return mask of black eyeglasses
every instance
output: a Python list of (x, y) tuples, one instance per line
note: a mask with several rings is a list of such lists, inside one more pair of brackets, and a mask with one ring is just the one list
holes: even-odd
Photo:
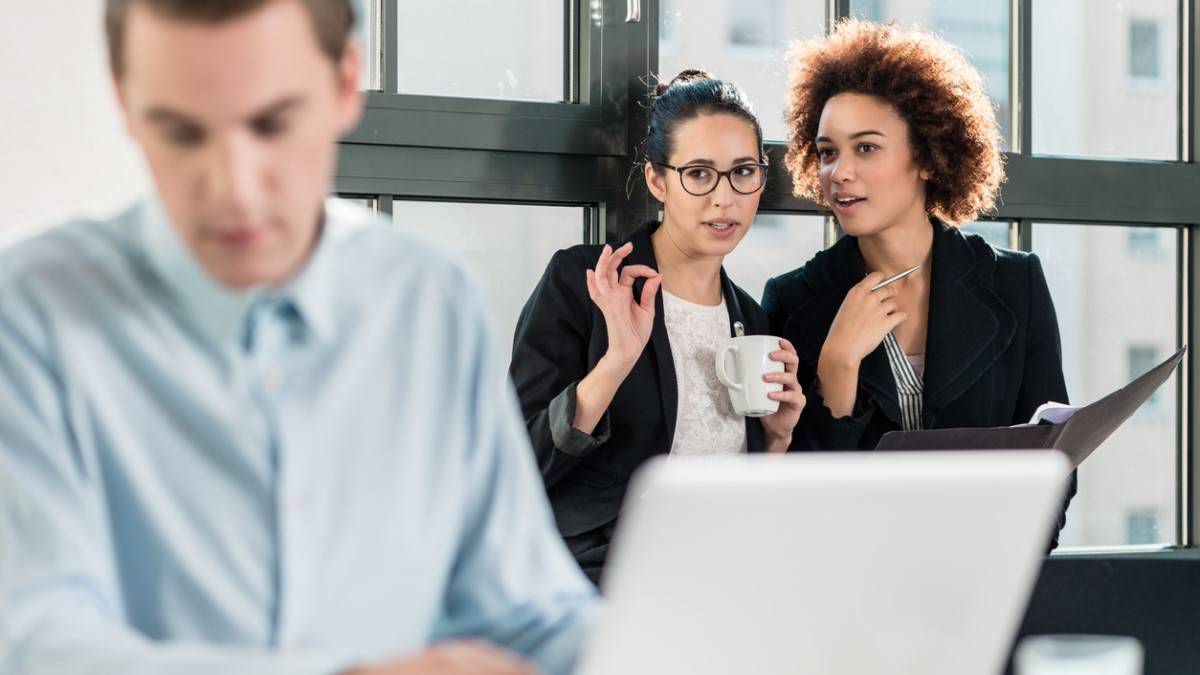
[(715, 190), (722, 176), (727, 178), (732, 189), (739, 194), (747, 195), (752, 194), (762, 189), (766, 182), (768, 163), (748, 163), (737, 165), (726, 171), (718, 171), (711, 166), (695, 164), (678, 167), (662, 162), (654, 162), (659, 166), (676, 171), (679, 175), (681, 184), (685, 191), (695, 196), (704, 196)]

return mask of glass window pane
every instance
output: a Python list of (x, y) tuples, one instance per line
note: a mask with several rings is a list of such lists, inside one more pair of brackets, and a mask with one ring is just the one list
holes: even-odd
[(1033, 2), (1032, 150), (1036, 153), (1075, 156), (1177, 160), (1179, 135), (1177, 42), (1179, 3), (1175, 0), (1139, 0), (1135, 3), (1119, 0), (1074, 0), (1066, 2)]
[(494, 0), (439, 0), (435, 2), (399, 2), (397, 73), (400, 93), (439, 95), (476, 98), (561, 101), (564, 93), (565, 7), (563, 0), (524, 0), (517, 2)]
[(362, 67), (360, 73), (359, 88), (365, 90), (377, 90), (381, 89), (379, 81), (381, 40), (379, 39), (381, 31), (381, 18), (379, 12), (379, 0), (355, 0), (354, 6), (356, 18), (355, 35), (362, 47)]
[(478, 275), (496, 332), (496, 356), (505, 366), (510, 362), (512, 341), (520, 311), (539, 280), (552, 255), (558, 250), (583, 242), (584, 213), (582, 207), (572, 207), (408, 201), (394, 200), (393, 217), (396, 225), (419, 229), (424, 235), (461, 254)]
[(1011, 236), (1012, 223), (1005, 221), (978, 221), (961, 226), (962, 231), (981, 236), (985, 241), (995, 247), (1008, 249), (1013, 248)]
[[(1178, 287), (1176, 229), (1164, 228), (1038, 224), (1033, 231), (1034, 250), (1042, 260), (1056, 308), (1063, 342), (1064, 371), (1071, 403), (1090, 403), (1125, 384), (1176, 351)], [(1072, 503), (1061, 539), (1061, 546), (1103, 546), (1175, 543), (1177, 427), (1176, 378), (1175, 374), (1113, 436), (1079, 467), (1079, 492)], [(1150, 254), (1142, 242), (1156, 239), (1155, 253)]]
[(824, 29), (825, 3), (781, 0), (659, 0), (659, 76), (667, 81), (685, 68), (705, 68), (719, 78), (735, 82), (745, 90), (753, 103), (767, 140), (783, 140), (787, 135), (783, 120), (784, 100), (787, 82), (785, 56), (790, 40), (820, 36)]
[(1005, 150), (1011, 149), (1010, 130), (1012, 120), (1011, 93), (1011, 17), (1010, 0), (974, 0), (967, 2), (960, 0), (851, 0), (851, 12), (853, 16), (873, 21), (886, 23), (893, 21), (902, 26), (916, 26), (930, 30), (963, 49), (984, 79), (985, 88), (995, 107)]
[(753, 224), (733, 253), (725, 257), (724, 266), (728, 275), (733, 282), (759, 301), (766, 283), (771, 278), (802, 266), (815, 254), (823, 248), (825, 221), (823, 216), (759, 212)]
[(375, 197), (367, 197), (355, 195), (338, 195), (336, 200), (343, 202), (347, 202), (366, 209), (376, 214), (378, 213), (377, 200)]

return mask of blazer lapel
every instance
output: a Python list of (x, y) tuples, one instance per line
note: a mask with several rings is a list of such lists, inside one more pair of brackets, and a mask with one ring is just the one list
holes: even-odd
[(951, 402), (958, 398), (1001, 356), (1014, 337), (1017, 323), (1014, 313), (992, 288), (991, 281), (996, 262), (994, 252), (988, 247), (974, 245), (957, 229), (935, 221), (935, 229), (927, 337), (923, 416), (927, 428), (933, 428), (933, 418)]
[[(730, 337), (736, 337), (735, 324), (741, 322), (746, 335), (757, 334), (762, 334), (766, 331), (766, 327), (753, 319), (744, 311), (733, 284), (722, 267), (720, 271), (723, 298), (726, 304), (730, 322)], [(765, 447), (765, 437), (761, 422), (758, 418), (746, 417), (747, 452), (762, 452)]]
[[(678, 390), (675, 370), (665, 323), (665, 313), (662, 293), (660, 289), (655, 298), (655, 316), (650, 340), (654, 362), (660, 385), (659, 389), (663, 414), (667, 432), (667, 448), (673, 444), (677, 414), (678, 398)], [(658, 222), (651, 222), (636, 231), (629, 239), (633, 244), (633, 249), (623, 264), (638, 264), (647, 266), (657, 270), (657, 265), (652, 246), (650, 236), (658, 227)], [(640, 297), (644, 286), (644, 278), (635, 280), (634, 291), (636, 297)]]

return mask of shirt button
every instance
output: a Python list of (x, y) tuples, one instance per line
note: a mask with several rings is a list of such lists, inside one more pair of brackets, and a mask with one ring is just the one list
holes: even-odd
[(285, 379), (282, 369), (275, 367), (267, 367), (263, 374), (263, 382), (268, 391), (275, 393), (279, 391), (282, 387)]

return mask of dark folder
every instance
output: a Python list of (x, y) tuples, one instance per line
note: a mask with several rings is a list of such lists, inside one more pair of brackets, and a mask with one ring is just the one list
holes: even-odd
[(1078, 409), (1065, 422), (990, 428), (965, 428), (888, 432), (879, 440), (876, 450), (938, 450), (1033, 449), (1054, 448), (1063, 451), (1076, 467), (1084, 460), (1148, 399), (1155, 390), (1164, 383), (1183, 358), (1188, 347), (1185, 346), (1165, 361), (1120, 389), (1091, 404)]

